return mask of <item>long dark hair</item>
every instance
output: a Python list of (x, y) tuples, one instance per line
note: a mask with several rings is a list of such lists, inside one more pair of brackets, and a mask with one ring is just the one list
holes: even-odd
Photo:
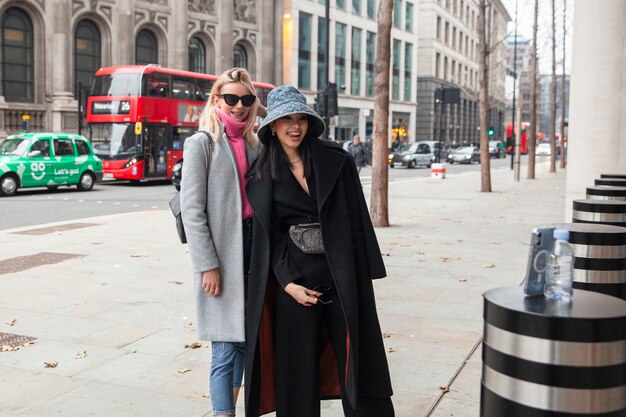
[[(268, 128), (265, 133), (268, 137), (264, 142), (260, 152), (250, 169), (250, 176), (260, 180), (269, 164), (270, 175), (272, 180), (279, 180), (279, 162), (283, 160), (289, 163), (288, 159), (280, 144), (279, 139), (272, 135)], [(298, 150), (304, 169), (304, 175), (307, 180), (311, 178), (312, 174), (311, 147), (311, 141), (318, 139), (311, 136), (309, 129), (298, 148)], [(309, 120), (309, 127), (311, 124), (311, 118), (307, 116)]]

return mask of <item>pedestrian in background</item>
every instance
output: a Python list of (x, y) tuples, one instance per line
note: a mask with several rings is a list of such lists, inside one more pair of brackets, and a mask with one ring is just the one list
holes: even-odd
[(254, 417), (276, 410), (276, 417), (320, 417), (320, 399), (341, 398), (345, 417), (390, 417), (394, 415), (390, 376), (375, 304), (372, 279), (385, 277), (386, 272), (353, 159), (338, 144), (318, 139), (325, 127), (322, 118), (307, 105), (304, 96), (293, 86), (279, 86), (268, 95), (268, 113), (257, 132), (263, 147), (249, 174), (248, 197), (255, 212), (248, 298), (246, 361), (246, 417)]
[(370, 161), (369, 154), (369, 149), (362, 143), (361, 143), (359, 135), (354, 135), (353, 140), (348, 146), (348, 151), (352, 156), (356, 165), (359, 174), (363, 166), (369, 165)]
[(211, 341), (212, 351), (210, 378), (210, 393), (214, 417), (235, 415), (235, 407), (243, 375), (245, 338), (244, 321), (245, 283), (249, 262), (253, 212), (245, 193), (245, 175), (251, 159), (256, 156), (259, 147), (258, 140), (253, 131), (257, 110), (264, 115), (265, 108), (260, 105), (247, 71), (240, 68), (233, 68), (223, 73), (214, 84), (199, 122), (199, 129), (208, 132), (213, 141), (212, 147), (205, 133), (199, 132), (184, 141), (184, 160), (181, 185), (181, 209), (191, 257), (193, 276), (193, 289), (196, 303), (198, 338)]

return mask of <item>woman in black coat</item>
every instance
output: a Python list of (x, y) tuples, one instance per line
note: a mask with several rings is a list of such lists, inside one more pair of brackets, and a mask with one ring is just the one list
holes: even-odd
[[(247, 194), (255, 213), (248, 294), (246, 338), (246, 416), (253, 417), (276, 410), (278, 417), (316, 417), (320, 415), (320, 399), (341, 398), (345, 416), (393, 417), (394, 413), (391, 401), (392, 389), (371, 280), (384, 277), (386, 273), (354, 162), (345, 151), (333, 143), (319, 140), (325, 124), (319, 115), (307, 106), (305, 97), (294, 87), (280, 85), (268, 95), (268, 113), (257, 134), (264, 146), (258, 158), (251, 168)], [(295, 225), (308, 224), (304, 239), (298, 235)]]

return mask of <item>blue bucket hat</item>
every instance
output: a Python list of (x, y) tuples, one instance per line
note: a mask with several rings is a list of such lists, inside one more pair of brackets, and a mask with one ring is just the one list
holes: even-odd
[(272, 135), (270, 123), (284, 116), (292, 114), (307, 114), (309, 122), (308, 131), (315, 138), (319, 137), (323, 132), (325, 128), (324, 122), (320, 115), (306, 104), (306, 98), (293, 86), (282, 85), (273, 89), (268, 95), (267, 115), (262, 122), (257, 132), (257, 136), (264, 145)]

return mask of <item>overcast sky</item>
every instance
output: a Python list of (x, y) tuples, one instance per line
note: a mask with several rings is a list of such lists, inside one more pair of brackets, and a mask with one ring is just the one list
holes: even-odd
[[(552, 26), (552, 15), (551, 8), (552, 0), (539, 0), (538, 27), (538, 45), (539, 67), (540, 73), (545, 74), (551, 73), (552, 59), (552, 52), (551, 48), (552, 44), (551, 34)], [(559, 75), (562, 71), (562, 67), (563, 55), (562, 51), (563, 37), (563, 14), (564, 2), (567, 2), (566, 17), (566, 32), (567, 36), (566, 45), (566, 73), (570, 74), (572, 51), (571, 46), (572, 36), (573, 0), (555, 0), (556, 16), (556, 38), (557, 47), (556, 56), (557, 66), (556, 71)], [(509, 24), (509, 32), (513, 33), (515, 29), (515, 17), (516, 3), (517, 1), (518, 19), (518, 34), (532, 40), (533, 16), (534, 0), (501, 0), (508, 11), (512, 20)]]

